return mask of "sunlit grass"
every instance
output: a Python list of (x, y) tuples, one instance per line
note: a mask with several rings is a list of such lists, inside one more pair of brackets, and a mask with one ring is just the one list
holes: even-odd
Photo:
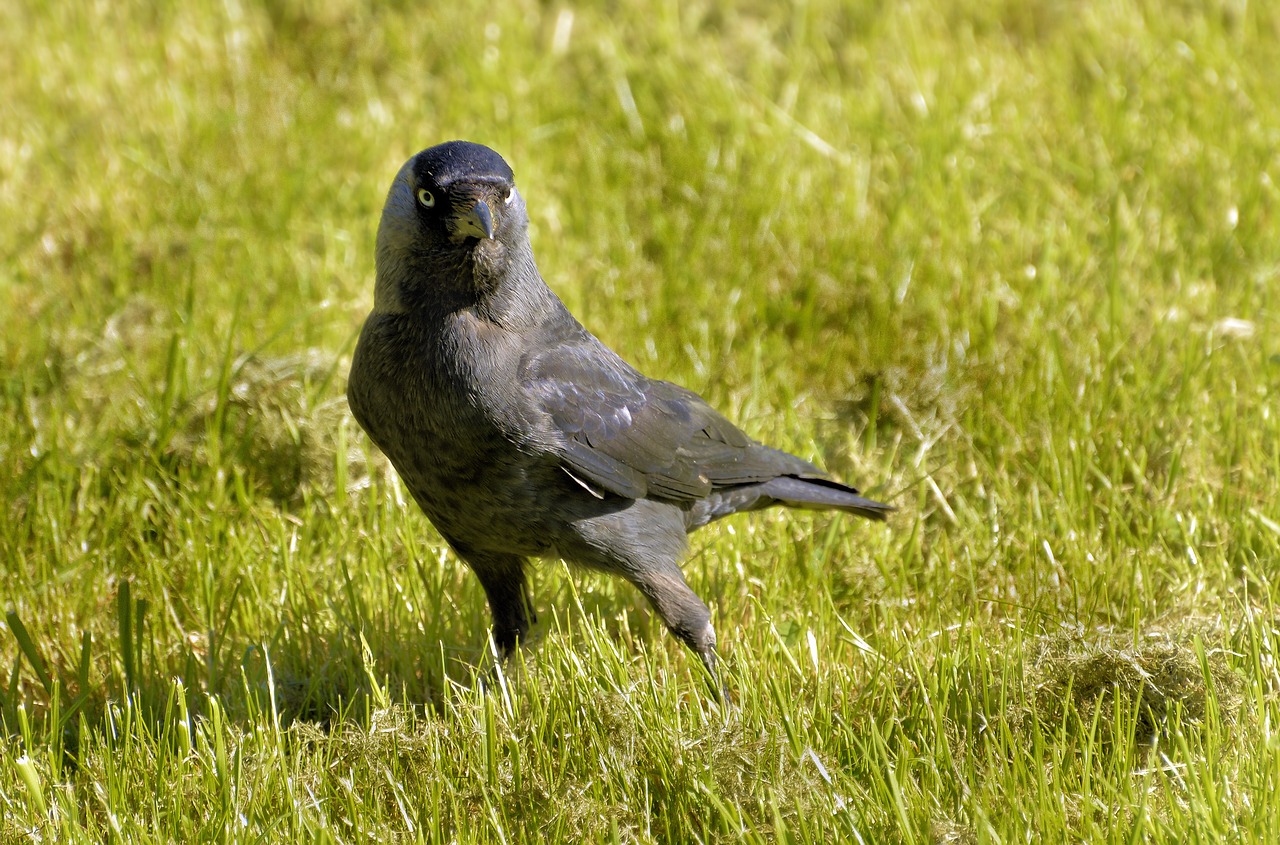
[[(1277, 341), (1280, 11), (1262, 3), (989, 3), (625, 4), (599, 9), (517, 2), (502, 5), (194, 4), (158, 11), (144, 5), (26, 4), (0, 30), (0, 550), (0, 728), (0, 841), (528, 841), (1199, 842), (1280, 840), (1275, 561), (1280, 560), (1280, 345)], [(901, 508), (885, 528), (826, 515), (768, 513), (736, 518), (695, 535), (685, 572), (712, 607), (737, 706), (709, 700), (697, 666), (627, 585), (548, 562), (535, 579), (540, 625), (517, 665), (490, 675), (484, 598), (350, 419), (341, 395), (355, 334), (372, 300), (373, 228), (391, 175), (417, 149), (457, 136), (495, 146), (515, 168), (543, 274), (586, 325), (645, 371), (694, 387), (755, 436), (813, 459)]]

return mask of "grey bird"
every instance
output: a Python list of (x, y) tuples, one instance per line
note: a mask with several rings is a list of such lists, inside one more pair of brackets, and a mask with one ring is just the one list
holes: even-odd
[(777, 505), (842, 511), (881, 521), (893, 507), (867, 499), (799, 457), (760, 444), (743, 433), (696, 394), (680, 386), (644, 376), (582, 327), (543, 280), (531, 252), (526, 205), (509, 166), (495, 151), (477, 144), (455, 140), (421, 151), (402, 166), (390, 187), (377, 234), (375, 299), (354, 353), (346, 395), (356, 420), (393, 464), (410, 493), (449, 545), (479, 578), (490, 604), (493, 642), (505, 659), (531, 627), (527, 572), (530, 558), (558, 557), (574, 564), (624, 577), (638, 588), (675, 636), (696, 652), (716, 680), (716, 637), (707, 605), (688, 587), (679, 566), (690, 531), (729, 514)]

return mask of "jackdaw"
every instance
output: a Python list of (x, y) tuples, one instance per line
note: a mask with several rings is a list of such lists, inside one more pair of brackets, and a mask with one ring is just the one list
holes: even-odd
[(773, 506), (834, 509), (881, 521), (893, 507), (867, 499), (807, 461), (750, 439), (696, 394), (673, 383), (645, 377), (585, 329), (541, 278), (530, 246), (526, 205), (509, 166), (493, 149), (455, 140), (421, 151), (402, 166), (391, 185), (377, 233), (375, 301), (355, 349), (346, 395), (356, 420), (393, 464), (415, 501), (483, 585), (493, 618), (492, 638), (502, 657), (509, 656), (532, 622), (526, 575), (530, 558), (554, 557), (626, 578), (640, 590), (675, 636), (696, 652), (715, 678), (716, 640), (707, 605), (688, 587), (679, 566), (690, 531), (726, 515)]

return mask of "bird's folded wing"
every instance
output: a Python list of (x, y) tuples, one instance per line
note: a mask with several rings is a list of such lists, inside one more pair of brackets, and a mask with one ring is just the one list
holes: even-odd
[(648, 495), (677, 500), (691, 500), (706, 497), (714, 488), (759, 482), (785, 474), (823, 476), (820, 470), (801, 459), (764, 447), (747, 437), (694, 393), (676, 385), (644, 377), (588, 335), (584, 343), (558, 345), (525, 358), (521, 383), (563, 438), (556, 453), (570, 473), (621, 497), (640, 498)]

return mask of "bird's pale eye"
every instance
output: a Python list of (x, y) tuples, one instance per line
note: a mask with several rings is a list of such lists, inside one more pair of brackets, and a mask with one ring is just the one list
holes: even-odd
[(423, 207), (430, 208), (434, 207), (436, 200), (433, 193), (424, 188), (418, 190), (417, 195), (418, 200)]
[(515, 189), (513, 186), (509, 191), (504, 200), (504, 204), (510, 205), (514, 201), (515, 195)]

